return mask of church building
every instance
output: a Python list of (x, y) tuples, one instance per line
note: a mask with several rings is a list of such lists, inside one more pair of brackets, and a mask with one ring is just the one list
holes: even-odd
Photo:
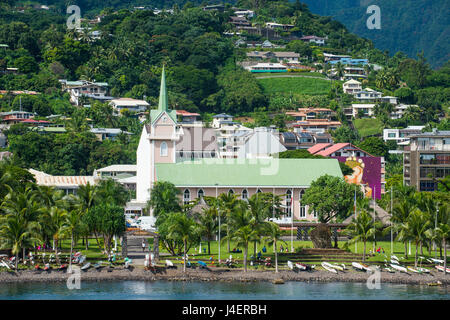
[(308, 212), (308, 208), (301, 204), (302, 195), (312, 182), (321, 176), (326, 174), (339, 177), (343, 177), (338, 161), (334, 159), (280, 159), (275, 157), (267, 158), (242, 158), (226, 159), (220, 158), (217, 151), (217, 140), (213, 130), (205, 127), (188, 132), (177, 121), (176, 110), (168, 109), (168, 100), (164, 68), (161, 79), (160, 93), (158, 108), (150, 112), (150, 122), (144, 125), (137, 151), (137, 164), (136, 197), (129, 205), (144, 208), (150, 197), (151, 190), (157, 181), (167, 181), (172, 183), (180, 190), (183, 203), (187, 203), (203, 196), (216, 196), (222, 193), (233, 193), (242, 199), (246, 199), (258, 192), (269, 192), (282, 196), (285, 215), (298, 220), (314, 221), (316, 217), (313, 212)]

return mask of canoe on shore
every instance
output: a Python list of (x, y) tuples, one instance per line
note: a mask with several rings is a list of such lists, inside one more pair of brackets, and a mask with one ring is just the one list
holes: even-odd
[(408, 269), (404, 267), (399, 265), (394, 264), (390, 264), (390, 266), (396, 270), (400, 271), (401, 272), (408, 273), (407, 270)]
[(330, 264), (326, 262), (322, 262), (321, 265), (323, 268), (330, 272), (338, 274), (336, 273), (338, 273), (337, 270), (331, 267), (330, 268)]
[[(436, 269), (440, 271), (444, 272), (444, 266), (435, 266)], [(445, 269), (447, 273), (450, 273), (450, 268), (447, 268)]]
[(352, 262), (352, 267), (357, 270), (362, 271), (366, 271), (363, 265), (359, 263), (355, 262)]

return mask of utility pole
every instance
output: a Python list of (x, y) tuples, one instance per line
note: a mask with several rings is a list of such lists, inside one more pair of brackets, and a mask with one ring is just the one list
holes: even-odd
[(391, 217), (390, 221), (391, 229), (391, 255), (393, 255), (393, 233), (392, 224), (393, 208), (393, 188), (391, 185)]

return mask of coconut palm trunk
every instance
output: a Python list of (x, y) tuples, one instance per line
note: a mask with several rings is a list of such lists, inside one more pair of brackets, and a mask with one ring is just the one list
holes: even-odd
[(363, 254), (363, 264), (365, 262), (366, 250), (366, 240), (364, 240), (363, 243), (364, 243)]
[(244, 272), (247, 272), (247, 255), (248, 247), (248, 243), (249, 242), (245, 243), (244, 250)]
[(447, 271), (446, 273), (447, 267), (447, 255), (446, 240), (444, 235), (443, 239), (444, 255), (444, 275), (446, 275)]
[(415, 243), (416, 246), (415, 251), (415, 268), (417, 268), (417, 262), (418, 252), (418, 248), (419, 244), (417, 240)]
[(274, 247), (275, 261), (275, 272), (278, 273), (278, 266), (277, 251), (277, 243), (275, 239), (274, 243)]
[(186, 239), (184, 239), (183, 242), (184, 246), (184, 250), (183, 261), (184, 261), (183, 266), (183, 272), (186, 272), (186, 245), (187, 247)]
[(73, 249), (74, 241), (73, 230), (71, 233), (71, 246), (69, 260), (69, 270), (72, 270), (72, 257)]

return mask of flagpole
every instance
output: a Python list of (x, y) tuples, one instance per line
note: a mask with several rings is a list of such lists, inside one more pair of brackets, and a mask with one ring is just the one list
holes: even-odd
[(291, 196), (291, 252), (294, 252), (293, 241), (293, 225), (294, 215), (293, 208), (294, 196), (292, 191)]
[(391, 229), (391, 255), (393, 255), (393, 236), (392, 223), (393, 207), (393, 186), (391, 186), (391, 217), (390, 221)]
[[(354, 198), (354, 217), (356, 221), (356, 186), (357, 186), (355, 183)], [(357, 241), (355, 241), (355, 253), (357, 253)]]

